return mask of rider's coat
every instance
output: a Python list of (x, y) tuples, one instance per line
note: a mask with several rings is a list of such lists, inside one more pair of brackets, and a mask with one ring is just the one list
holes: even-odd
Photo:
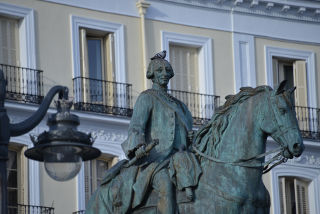
[[(162, 168), (167, 167), (174, 154), (182, 148), (187, 148), (189, 143), (187, 139), (188, 133), (192, 128), (192, 118), (191, 114), (185, 105), (180, 101), (172, 97), (165, 92), (161, 92), (157, 87), (143, 92), (139, 97), (135, 105), (133, 115), (130, 123), (128, 139), (121, 145), (128, 158), (132, 158), (136, 149), (143, 143), (148, 144), (153, 140), (158, 139), (160, 143), (151, 150), (149, 155), (141, 159), (138, 164), (140, 168), (136, 181), (133, 187), (135, 194), (133, 203), (133, 207), (137, 206), (141, 203), (151, 181), (153, 175)], [(193, 156), (188, 152), (179, 152), (179, 159), (183, 159), (187, 163), (191, 163), (184, 166), (180, 165), (175, 168), (174, 161), (171, 161), (171, 168), (170, 172), (171, 176), (178, 175), (179, 183), (179, 187), (183, 188), (197, 185), (199, 176), (202, 173), (200, 167)], [(188, 169), (182, 169), (180, 174), (174, 172), (184, 167), (188, 167)]]

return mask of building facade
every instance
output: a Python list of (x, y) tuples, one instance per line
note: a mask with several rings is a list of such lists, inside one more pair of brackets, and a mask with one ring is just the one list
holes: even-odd
[[(103, 155), (96, 160), (84, 163), (78, 177), (66, 182), (57, 182), (48, 177), (42, 164), (25, 158), (23, 154), (26, 149), (33, 146), (28, 135), (11, 138), (8, 166), (9, 178), (9, 206), (13, 213), (21, 206), (16, 204), (53, 207), (56, 213), (70, 213), (84, 209), (90, 195), (98, 185), (103, 176), (103, 172), (119, 160), (125, 158), (120, 145), (126, 138), (133, 106), (139, 93), (151, 86), (151, 82), (144, 77), (150, 57), (162, 50), (167, 50), (167, 58), (171, 63), (175, 72), (175, 76), (170, 83), (169, 92), (187, 104), (194, 118), (195, 129), (210, 119), (216, 107), (223, 104), (225, 96), (236, 93), (244, 86), (270, 85), (275, 88), (282, 80), (287, 79), (290, 86), (296, 86), (295, 99), (296, 112), (306, 148), (301, 157), (292, 160), (273, 169), (263, 177), (271, 196), (271, 213), (320, 213), (320, 76), (317, 72), (320, 68), (320, 1), (316, 0), (152, 0), (145, 1), (125, 0), (96, 0), (92, 1), (76, 0), (0, 0), (0, 65), (7, 79), (7, 100), (6, 105), (12, 123), (19, 122), (31, 115), (37, 108), (43, 97), (53, 85), (63, 85), (68, 87), (74, 103), (73, 112), (80, 117), (80, 131), (91, 132), (96, 139), (94, 146), (100, 149)], [(47, 129), (45, 120), (30, 133), (37, 135)], [(266, 150), (271, 150), (278, 145), (270, 138)], [(50, 108), (49, 113), (55, 112), (54, 108)]]

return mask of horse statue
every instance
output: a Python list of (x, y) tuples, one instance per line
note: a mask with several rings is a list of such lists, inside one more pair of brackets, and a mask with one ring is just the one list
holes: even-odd
[[(196, 132), (190, 149), (196, 156), (202, 169), (202, 173), (197, 186), (194, 191), (194, 201), (186, 201), (183, 192), (176, 190), (176, 203), (180, 213), (196, 214), (200, 213), (225, 213), (268, 214), (270, 207), (270, 196), (262, 181), (263, 172), (271, 169), (267, 166), (275, 162), (274, 166), (287, 160), (286, 159), (300, 156), (304, 149), (303, 141), (299, 129), (291, 97), (294, 89), (285, 90), (286, 82), (282, 82), (276, 90), (268, 86), (259, 86), (255, 88), (247, 87), (241, 88), (239, 93), (227, 96), (225, 104), (218, 109), (210, 121)], [(100, 186), (89, 203), (87, 213), (123, 213), (116, 208), (121, 205), (121, 200), (116, 199), (113, 181)], [(133, 209), (129, 207), (125, 213), (156, 213), (157, 195), (151, 188), (142, 205)], [(279, 148), (275, 151), (266, 152), (266, 142), (269, 135), (279, 144)], [(126, 185), (126, 172), (119, 172), (112, 181), (118, 177), (124, 177), (117, 186)], [(265, 163), (265, 155), (278, 152), (276, 156)]]

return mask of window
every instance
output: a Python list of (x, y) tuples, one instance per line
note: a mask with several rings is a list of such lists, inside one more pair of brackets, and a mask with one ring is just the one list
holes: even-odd
[(19, 34), (18, 30), (19, 20), (3, 16), (0, 16), (0, 63), (10, 65), (19, 66), (19, 37), (18, 39)]
[(8, 155), (9, 159), (7, 162), (7, 179), (8, 185), (7, 190), (8, 188), (8, 213), (13, 213), (11, 214), (17, 213), (18, 195), (18, 181), (17, 183), (18, 177), (17, 157), (17, 152), (8, 150)]
[(310, 182), (304, 179), (296, 177), (279, 177), (279, 183), (280, 203), (280, 207), (281, 213), (292, 214), (306, 214), (310, 213), (309, 209), (308, 190), (308, 186)]
[(81, 71), (82, 81), (85, 89), (83, 97), (85, 102), (94, 103), (106, 104), (106, 103), (110, 104), (113, 103), (114, 96), (112, 96), (115, 89), (112, 83), (115, 79), (114, 62), (114, 42), (113, 33), (111, 33), (95, 30), (86, 29), (82, 28), (80, 31), (80, 47)]
[(174, 71), (175, 76), (170, 83), (171, 89), (174, 89), (184, 91), (195, 92), (199, 92), (199, 74), (198, 69), (199, 67), (198, 62), (198, 58), (199, 48), (185, 46), (174, 44), (170, 44), (169, 47), (170, 52), (169, 57), (170, 55), (170, 61)]
[(294, 103), (299, 126), (303, 133), (308, 134), (308, 135), (312, 132), (317, 132), (318, 125), (314, 122), (319, 117), (315, 109), (308, 108), (308, 99), (307, 92), (308, 89), (307, 84), (306, 60), (297, 60), (288, 58), (272, 57), (273, 71), (273, 82), (275, 86), (279, 85), (282, 80), (287, 80), (287, 88), (297, 87), (294, 93)]
[(27, 196), (27, 192), (25, 188), (27, 186), (27, 182), (25, 174), (25, 170), (27, 167), (25, 159), (23, 155), (24, 150), (25, 149), (18, 146), (10, 146), (9, 149), (8, 153), (7, 170), (7, 178), (8, 204), (8, 213), (10, 214), (14, 214), (18, 213), (18, 209), (17, 205), (18, 203), (22, 204), (26, 202)]
[(85, 176), (85, 203), (87, 204), (90, 199), (91, 196), (101, 183), (107, 170), (109, 169), (112, 163), (112, 159), (107, 157), (103, 157), (98, 159), (90, 161), (85, 162), (84, 166), (85, 166), (84, 170)]
[(295, 86), (296, 88), (295, 94), (294, 98), (296, 107), (297, 106), (306, 107), (308, 106), (307, 97), (307, 83), (306, 76), (307, 78), (306, 69), (306, 62), (303, 60), (298, 60), (283, 58), (273, 58), (273, 82), (276, 87), (277, 84), (278, 86), (281, 81), (286, 80), (288, 81), (287, 88), (291, 88)]

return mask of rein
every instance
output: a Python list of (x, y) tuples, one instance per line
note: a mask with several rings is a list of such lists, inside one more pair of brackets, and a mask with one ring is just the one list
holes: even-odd
[[(287, 158), (283, 157), (281, 159), (282, 154), (285, 149), (283, 147), (279, 147), (276, 149), (257, 155), (247, 159), (240, 159), (236, 161), (231, 162), (219, 160), (219, 159), (209, 156), (200, 151), (194, 146), (192, 146), (192, 150), (202, 157), (214, 162), (236, 166), (244, 167), (249, 168), (259, 168), (263, 167), (263, 174), (267, 173), (268, 172), (273, 168), (278, 165), (287, 161)], [(266, 162), (265, 163), (253, 164), (248, 163), (248, 162), (256, 160), (276, 152), (278, 152), (275, 156)], [(269, 167), (270, 164), (275, 161), (278, 161), (275, 163)]]

